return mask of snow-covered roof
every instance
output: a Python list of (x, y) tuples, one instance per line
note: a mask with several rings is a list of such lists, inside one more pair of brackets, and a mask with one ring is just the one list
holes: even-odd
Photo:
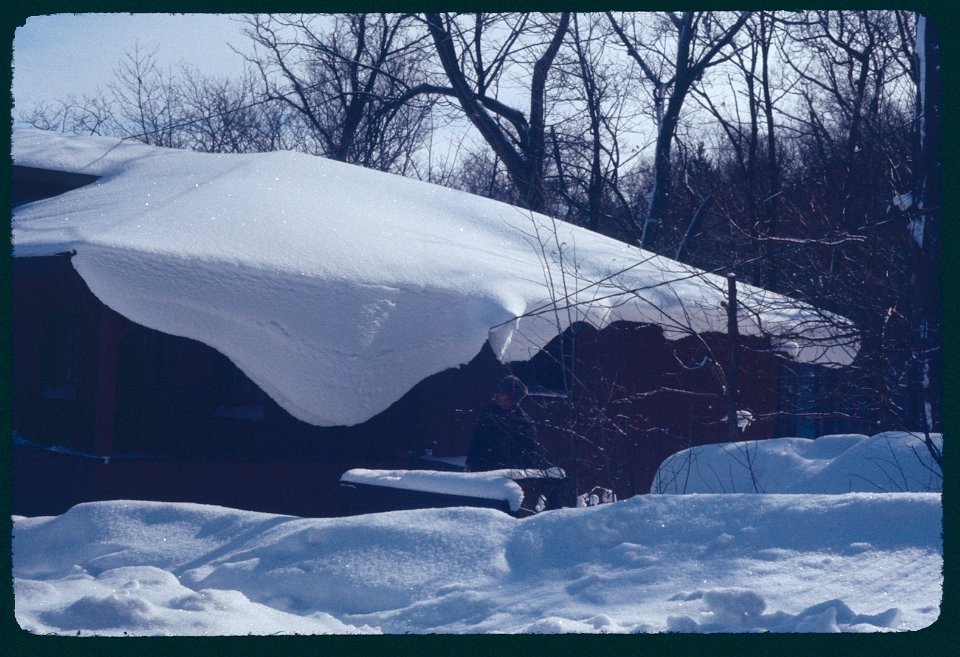
[[(204, 342), (222, 352), (292, 415), (319, 426), (361, 423), (385, 409), (426, 376), (469, 362), (487, 341), (503, 362), (529, 359), (573, 321), (586, 321), (599, 328), (618, 320), (660, 324), (669, 339), (707, 331), (726, 332), (725, 280), (603, 236), (513, 206), (439, 186), (294, 152), (233, 155), (197, 153), (152, 147), (111, 138), (72, 136), (14, 127), (12, 151), (15, 165), (99, 176), (97, 182), (59, 196), (16, 207), (13, 224), (14, 256), (32, 256), (74, 251), (73, 264), (93, 293), (111, 308), (143, 326)], [(857, 349), (843, 334), (848, 322), (782, 296), (741, 284), (739, 329), (742, 334), (778, 336), (800, 361), (842, 365), (850, 363)]]

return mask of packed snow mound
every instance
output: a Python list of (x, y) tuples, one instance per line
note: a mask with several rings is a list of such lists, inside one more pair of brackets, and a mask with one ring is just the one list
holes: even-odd
[[(495, 201), (421, 182), (294, 152), (235, 155), (205, 154), (150, 147), (102, 137), (67, 136), (19, 127), (12, 132), (14, 165), (98, 175), (95, 184), (14, 209), (13, 252), (20, 257), (75, 252), (72, 263), (95, 295), (114, 310), (143, 326), (207, 343), (224, 354), (293, 416), (319, 426), (361, 423), (385, 409), (426, 376), (469, 362), (487, 341), (502, 361), (528, 360), (569, 324), (583, 320), (599, 328), (618, 320), (660, 324), (670, 339), (702, 331), (726, 332), (725, 280), (571, 225)], [(752, 335), (773, 335), (802, 361), (847, 365), (856, 354), (846, 321), (770, 292), (740, 285), (740, 332)]]
[(59, 517), (14, 518), (13, 563), (16, 620), (32, 633), (123, 635), (356, 633), (755, 632), (898, 631), (924, 628), (937, 620), (942, 592), (941, 496), (930, 493), (842, 495), (650, 495), (588, 508), (550, 511), (521, 520), (491, 509), (459, 508), (404, 511), (331, 519), (308, 519), (189, 504), (123, 501), (80, 504)]
[(515, 480), (530, 479), (561, 479), (565, 476), (562, 469), (556, 467), (547, 469), (504, 469), (479, 472), (449, 472), (422, 470), (373, 470), (361, 468), (348, 470), (340, 478), (341, 482), (397, 489), (476, 498), (506, 502), (511, 511), (518, 511), (524, 499), (524, 491)]
[[(941, 492), (943, 483), (942, 471), (930, 454), (922, 434), (905, 432), (885, 432), (870, 437), (859, 434), (826, 435), (816, 439), (784, 438), (700, 446), (684, 450), (667, 458), (658, 469), (650, 490), (655, 493), (823, 493), (834, 494), (853, 492)], [(932, 443), (942, 452), (942, 434), (931, 434)]]

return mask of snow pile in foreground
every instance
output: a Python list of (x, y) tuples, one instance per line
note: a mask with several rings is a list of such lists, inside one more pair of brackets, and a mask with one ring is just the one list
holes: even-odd
[[(868, 632), (922, 629), (938, 619), (942, 588), (941, 497), (927, 492), (822, 494), (844, 491), (853, 475), (879, 463), (904, 462), (913, 445), (905, 434), (887, 433), (876, 436), (826, 436), (813, 441), (790, 438), (751, 444), (755, 471), (769, 489), (803, 489), (807, 494), (737, 494), (649, 495), (588, 508), (551, 511), (520, 520), (491, 509), (461, 508), (393, 512), (345, 518), (307, 519), (191, 504), (121, 501), (81, 504), (58, 517), (14, 518), (15, 615), (22, 627), (34, 633), (136, 635), (319, 633), (802, 632)], [(727, 471), (746, 444), (704, 448), (696, 460), (703, 472)], [(920, 471), (905, 465), (898, 470), (910, 482)], [(391, 475), (359, 471), (360, 481)], [(430, 485), (453, 485), (435, 476)]]
[(190, 634), (355, 633), (754, 632), (867, 632), (922, 629), (937, 620), (942, 589), (941, 500), (934, 493), (854, 494), (839, 495), (650, 495), (584, 509), (562, 509), (519, 520), (494, 510), (467, 508), (404, 511), (334, 519), (305, 519), (191, 504), (118, 501), (81, 504), (58, 517), (14, 518), (15, 618), (32, 633), (129, 635)]
[[(12, 148), (15, 165), (98, 175), (97, 183), (15, 209), (12, 231), (16, 257), (75, 251), (72, 263), (95, 295), (107, 305), (140, 325), (205, 342), (223, 353), (294, 417), (318, 425), (356, 424), (382, 411), (428, 375), (469, 362), (488, 340), (501, 361), (527, 360), (572, 321), (588, 321), (599, 328), (618, 320), (660, 324), (671, 339), (697, 331), (726, 331), (725, 280), (568, 224), (462, 192), (307, 155), (285, 152), (242, 155), (215, 155), (155, 148), (106, 138), (70, 136), (15, 127)], [(781, 336), (801, 361), (847, 364), (857, 347), (835, 336), (838, 324), (800, 303), (742, 284), (740, 332)], [(555, 299), (576, 304), (569, 312), (554, 313)]]
[[(842, 434), (822, 436), (816, 439), (786, 438), (700, 446), (681, 451), (664, 460), (656, 474), (650, 490), (655, 493), (836, 493), (859, 492), (942, 492), (942, 472), (929, 453), (922, 434), (902, 432), (884, 432), (870, 437), (859, 434)], [(942, 434), (931, 434), (932, 441), (942, 451)]]

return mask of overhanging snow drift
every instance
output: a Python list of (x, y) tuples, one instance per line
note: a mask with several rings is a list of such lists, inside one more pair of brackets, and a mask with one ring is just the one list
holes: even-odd
[[(316, 425), (360, 424), (383, 410), (426, 376), (470, 361), (487, 340), (501, 361), (528, 360), (569, 324), (583, 320), (599, 328), (618, 320), (660, 324), (671, 339), (697, 332), (726, 330), (725, 280), (588, 231), (486, 198), (304, 154), (285, 152), (243, 155), (213, 155), (157, 148), (107, 138), (68, 136), (17, 127), (13, 135), (14, 165), (97, 176), (99, 180), (83, 188), (15, 209), (13, 231), (16, 257), (75, 251), (73, 264), (96, 296), (116, 311), (147, 327), (201, 341), (221, 351), (293, 416)], [(740, 330), (743, 334), (776, 336), (801, 361), (847, 365), (855, 355), (848, 322), (781, 296), (742, 284)]]

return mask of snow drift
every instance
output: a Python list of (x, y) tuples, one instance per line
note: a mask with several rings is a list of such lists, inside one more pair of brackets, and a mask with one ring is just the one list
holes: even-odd
[[(700, 446), (684, 450), (666, 459), (659, 467), (651, 487), (652, 493), (818, 493), (879, 492), (941, 492), (943, 487), (943, 472), (928, 451), (922, 434), (905, 432), (884, 432), (870, 437), (859, 434), (835, 434), (812, 439), (793, 437)], [(942, 434), (931, 434), (931, 440), (942, 451)]]
[(59, 517), (14, 518), (15, 618), (23, 628), (35, 633), (119, 635), (325, 633), (757, 632), (869, 632), (920, 629), (937, 620), (941, 593), (940, 495), (927, 493), (859, 494), (841, 495), (651, 495), (590, 508), (550, 511), (520, 521), (495, 510), (468, 508), (403, 511), (335, 519), (305, 519), (189, 504), (119, 501), (81, 504)]
[[(15, 165), (99, 176), (88, 186), (14, 209), (13, 250), (18, 257), (74, 252), (73, 264), (95, 295), (114, 310), (147, 327), (204, 342), (222, 352), (293, 416), (316, 425), (356, 424), (387, 408), (426, 376), (470, 361), (487, 340), (501, 361), (527, 360), (573, 321), (586, 321), (600, 328), (617, 319), (659, 324), (671, 339), (701, 331), (726, 331), (725, 280), (551, 218), (454, 190), (293, 152), (240, 155), (214, 155), (155, 148), (107, 138), (68, 136), (15, 127), (12, 146)], [(740, 330), (743, 334), (777, 336), (800, 360), (829, 364), (849, 364), (855, 353), (845, 321), (786, 298), (742, 284)]]
[[(688, 495), (647, 495), (593, 507), (550, 511), (519, 520), (496, 510), (475, 508), (424, 509), (339, 518), (310, 519), (183, 503), (112, 501), (81, 504), (56, 517), (14, 517), (13, 560), (16, 620), (32, 633), (123, 635), (386, 633), (871, 632), (918, 630), (938, 620), (943, 587), (942, 501), (936, 492), (864, 492), (825, 494), (846, 489), (851, 473), (870, 472), (880, 451), (902, 458), (913, 453), (906, 434), (887, 433), (876, 436), (827, 436), (804, 442), (795, 438), (774, 439), (755, 462), (768, 466), (764, 479), (770, 489), (802, 488), (806, 494), (711, 493)], [(697, 460), (704, 473), (725, 470), (736, 444), (702, 451)], [(358, 471), (358, 480), (370, 481), (374, 474)]]

